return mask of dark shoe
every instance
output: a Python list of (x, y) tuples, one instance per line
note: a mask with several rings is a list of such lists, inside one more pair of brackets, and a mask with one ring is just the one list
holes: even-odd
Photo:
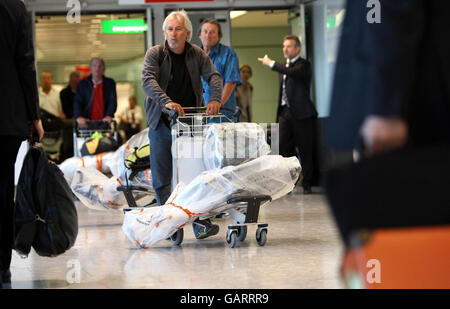
[(193, 222), (193, 228), (196, 239), (202, 239), (215, 235), (219, 232), (219, 226), (211, 223), (210, 219), (201, 220), (197, 219), (197, 220)]
[(4, 271), (1, 271), (1, 282), (4, 283), (11, 283), (11, 274), (10, 269), (8, 269)]
[(311, 187), (304, 187), (303, 190), (303, 194), (307, 195), (312, 194), (312, 192)]

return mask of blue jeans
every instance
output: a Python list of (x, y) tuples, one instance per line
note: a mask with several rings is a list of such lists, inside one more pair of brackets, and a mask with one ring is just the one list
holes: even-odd
[(149, 139), (151, 147), (150, 156), (150, 167), (151, 169), (153, 186), (155, 191), (158, 205), (164, 205), (171, 193), (172, 171), (172, 158), (171, 149), (172, 141), (170, 129), (161, 118), (156, 129), (149, 128)]

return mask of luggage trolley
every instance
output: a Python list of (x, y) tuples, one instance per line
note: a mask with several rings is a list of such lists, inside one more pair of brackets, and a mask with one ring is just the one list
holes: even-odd
[[(171, 127), (172, 143), (172, 166), (173, 170), (172, 185), (173, 190), (179, 182), (188, 183), (199, 174), (204, 171), (202, 149), (203, 138), (206, 134), (209, 127), (212, 123), (231, 122), (235, 122), (225, 115), (220, 113), (214, 116), (205, 115), (205, 107), (200, 108), (184, 108), (185, 112), (185, 116), (179, 116), (175, 110), (164, 109), (164, 113), (168, 115)], [(205, 219), (231, 216), (234, 220), (234, 224), (228, 225), (228, 229), (226, 235), (226, 241), (230, 248), (234, 248), (238, 242), (243, 242), (247, 234), (247, 224), (257, 224), (256, 238), (257, 242), (260, 246), (264, 246), (267, 239), (268, 224), (258, 222), (259, 210), (262, 203), (271, 202), (271, 197), (266, 195), (252, 196), (244, 196), (236, 194), (229, 197), (227, 203), (200, 217), (200, 219)], [(193, 157), (184, 158), (180, 152), (180, 141), (183, 143), (182, 139), (186, 139), (186, 143), (191, 143), (189, 149)], [(184, 235), (183, 228), (179, 228), (170, 238), (174, 245), (181, 245)], [(239, 114), (239, 110), (235, 111), (222, 107), (221, 111), (225, 110), (231, 112), (238, 120)]]
[(106, 122), (102, 121), (89, 121), (86, 126), (80, 128), (77, 122), (78, 121), (74, 121), (73, 126), (73, 133), (74, 153), (74, 157), (80, 157), (82, 156), (80, 151), (85, 141), (91, 137), (95, 132), (98, 132), (105, 136), (111, 136), (119, 143), (118, 137), (117, 124), (115, 120), (112, 120), (110, 124)]

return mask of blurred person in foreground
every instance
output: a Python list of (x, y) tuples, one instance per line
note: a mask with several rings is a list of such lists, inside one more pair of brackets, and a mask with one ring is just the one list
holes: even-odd
[[(358, 1), (348, 1), (336, 68), (329, 120), (327, 124), (327, 143), (332, 155), (325, 182), (326, 193), (343, 240), (348, 244), (353, 233), (365, 229), (370, 229), (450, 224), (450, 197), (448, 193), (450, 179), (450, 41), (443, 39), (450, 30), (447, 16), (450, 11), (450, 1), (381, 1), (381, 23), (369, 23), (367, 19), (368, 10), (365, 4)], [(359, 160), (342, 160), (342, 154), (353, 152), (359, 153)]]
[(36, 134), (40, 141), (43, 137), (44, 132), (40, 118), (39, 102), (32, 35), (31, 19), (22, 1), (14, 0), (2, 0), (0, 4), (0, 66), (2, 70), (0, 77), (0, 93), (2, 94), (0, 120), (0, 133), (2, 141), (3, 155), (0, 182), (0, 288), (5, 284), (11, 284), (11, 274), (10, 267), (12, 255), (13, 239), (14, 176), (16, 158), (22, 141), (27, 139), (31, 140), (31, 135)]

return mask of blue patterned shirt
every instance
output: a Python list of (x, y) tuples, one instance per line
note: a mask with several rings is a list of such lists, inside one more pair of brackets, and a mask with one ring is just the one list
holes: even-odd
[[(230, 82), (237, 82), (236, 87), (242, 84), (238, 58), (235, 52), (231, 47), (223, 45), (219, 43), (210, 51), (209, 56), (217, 70), (221, 74), (223, 81), (223, 85)], [(234, 111), (236, 107), (236, 102), (235, 91), (232, 91), (229, 99), (223, 106), (233, 110)], [(205, 91), (203, 95), (206, 105), (209, 101), (210, 95), (209, 84), (202, 79), (203, 86)], [(231, 114), (226, 112), (222, 112), (230, 118), (234, 119)]]

